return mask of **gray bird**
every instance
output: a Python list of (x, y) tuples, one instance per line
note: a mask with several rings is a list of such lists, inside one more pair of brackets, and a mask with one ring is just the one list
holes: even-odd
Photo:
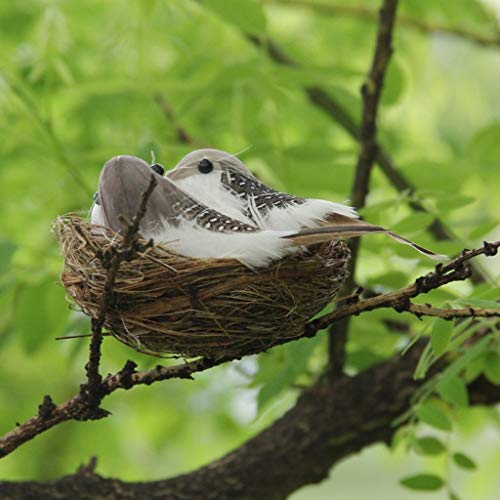
[(298, 231), (291, 229), (276, 230), (259, 227), (248, 218), (237, 218), (215, 209), (200, 201), (177, 186), (168, 178), (162, 176), (162, 166), (156, 164), (151, 168), (144, 160), (131, 156), (118, 156), (105, 163), (100, 176), (99, 190), (94, 200), (91, 217), (93, 223), (107, 227), (117, 232), (123, 231), (125, 227), (118, 216), (122, 215), (129, 221), (138, 211), (141, 201), (141, 196), (149, 184), (151, 175), (156, 176), (157, 184), (148, 201), (146, 212), (141, 222), (140, 233), (146, 239), (152, 238), (156, 243), (163, 243), (183, 255), (198, 258), (234, 258), (250, 268), (264, 267), (274, 261), (292, 253), (303, 251), (309, 245), (334, 239), (340, 236), (351, 236), (353, 228), (347, 225), (332, 231), (325, 231), (321, 228)]
[(434, 259), (441, 259), (445, 257), (423, 247), (385, 228), (360, 220), (354, 208), (325, 200), (299, 197), (291, 194), (277, 191), (259, 181), (237, 157), (226, 152), (214, 149), (200, 149), (187, 154), (166, 176), (181, 189), (195, 198), (218, 211), (248, 224), (252, 224), (263, 230), (281, 231), (286, 230), (300, 232), (302, 236), (309, 234), (312, 240), (320, 241), (322, 236), (354, 237), (372, 233), (382, 233), (401, 243), (409, 245), (419, 252)]

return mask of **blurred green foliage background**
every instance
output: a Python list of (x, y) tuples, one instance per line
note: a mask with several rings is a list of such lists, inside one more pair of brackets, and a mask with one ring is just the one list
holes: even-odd
[[(54, 341), (56, 336), (88, 333), (89, 320), (71, 308), (57, 279), (63, 263), (50, 225), (60, 213), (88, 211), (102, 164), (116, 154), (131, 154), (172, 166), (189, 150), (206, 145), (234, 152), (250, 148), (240, 156), (266, 183), (299, 195), (343, 201), (349, 196), (358, 146), (340, 126), (306, 99), (304, 85), (319, 85), (340, 101), (357, 120), (361, 106), (358, 90), (371, 61), (376, 27), (373, 17), (378, 0), (297, 2), (282, 0), (109, 0), (25, 0), (0, 3), (0, 432), (33, 415), (46, 392), (59, 402), (75, 393), (82, 382), (88, 339)], [(395, 31), (395, 54), (388, 73), (380, 116), (380, 139), (417, 191), (397, 193), (376, 168), (364, 216), (447, 255), (498, 236), (500, 165), (500, 45), (436, 31), (426, 33), (403, 21)], [(98, 473), (139, 481), (173, 475), (203, 464), (236, 447), (284, 412), (298, 395), (294, 383), (307, 384), (324, 367), (326, 339), (321, 333), (314, 339), (293, 343), (266, 354), (198, 375), (195, 382), (175, 381), (113, 394), (103, 405), (114, 414), (101, 422), (65, 423), (23, 446), (0, 463), (1, 479), (54, 478), (73, 471), (93, 454), (99, 457)], [(379, 491), (377, 498), (417, 498), (397, 484), (400, 477), (429, 469), (446, 477), (462, 499), (493, 499), (500, 489), (500, 426), (496, 410), (460, 408), (446, 407), (455, 428), (451, 433), (417, 426), (414, 432), (439, 436), (451, 450), (467, 449), (479, 466), (474, 472), (450, 465), (450, 451), (432, 457), (376, 446), (336, 467), (329, 482), (296, 493), (296, 500), (323, 498), (356, 499)], [(401, 0), (400, 16), (431, 26), (444, 26), (499, 40), (499, 1)], [(356, 280), (376, 290), (388, 290), (404, 285), (431, 264), (381, 236), (364, 239)], [(395, 353), (407, 340), (407, 335), (389, 330), (386, 321), (402, 319), (392, 311), (376, 311), (353, 320), (347, 363), (352, 373)], [(494, 300), (499, 289), (462, 283), (431, 294), (434, 304), (453, 304), (462, 299)], [(144, 369), (158, 360), (137, 354), (110, 338), (105, 340), (103, 370), (116, 371), (131, 357)], [(272, 37), (301, 67), (279, 67), (243, 33)], [(424, 229), (439, 215), (457, 237), (453, 242), (435, 242)], [(412, 334), (433, 329), (432, 319), (405, 318)], [(406, 204), (411, 197), (420, 200), (432, 215), (412, 212)], [(481, 263), (492, 278), (500, 274), (498, 259)], [(179, 125), (189, 133), (192, 144), (180, 142), (176, 129)], [(428, 499), (448, 498), (443, 488)]]

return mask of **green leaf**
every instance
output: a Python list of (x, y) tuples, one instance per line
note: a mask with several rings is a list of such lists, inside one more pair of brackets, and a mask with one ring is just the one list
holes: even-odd
[(460, 467), (468, 470), (472, 470), (477, 469), (477, 466), (475, 462), (468, 456), (463, 453), (457, 452), (458, 453), (454, 453), (452, 458), (456, 465)]
[(498, 168), (498, 160), (500, 156), (500, 122), (496, 122), (483, 128), (477, 132), (469, 143), (466, 154), (469, 160), (477, 165), (491, 168)]
[(306, 369), (307, 363), (315, 348), (320, 341), (319, 336), (312, 339), (302, 339), (260, 356), (259, 361), (259, 368), (250, 386), (261, 385), (257, 398), (257, 405), (260, 412), (274, 399), (293, 384), (297, 377)]
[(444, 484), (443, 479), (436, 475), (432, 474), (427, 474), (423, 473), (407, 477), (400, 480), (401, 484), (406, 487), (413, 490), (424, 491), (436, 491), (442, 488)]
[(287, 388), (292, 384), (296, 377), (296, 374), (288, 366), (281, 370), (260, 388), (257, 398), (257, 405), (259, 413), (273, 400)]
[(375, 364), (383, 361), (384, 357), (371, 350), (367, 348), (361, 348), (357, 349), (354, 349), (348, 353), (346, 361), (349, 367), (357, 371), (362, 371)]
[(243, 32), (255, 35), (264, 35), (266, 28), (266, 20), (264, 12), (261, 5), (255, 0), (205, 0), (204, 4), (223, 19), (241, 29)]
[(434, 353), (437, 357), (441, 356), (446, 351), (450, 341), (453, 331), (453, 322), (445, 320), (441, 318), (436, 318), (433, 323), (431, 334), (431, 346)]
[(460, 407), (464, 407), (468, 406), (468, 395), (467, 388), (462, 379), (457, 376), (453, 376), (451, 377), (447, 377), (438, 383), (437, 390), (439, 394), (443, 399), (445, 401), (449, 403)]
[(466, 196), (461, 194), (453, 193), (443, 193), (438, 196), (436, 200), (436, 205), (439, 212), (446, 213), (456, 209), (461, 209), (472, 203), (476, 200), (474, 197)]
[(473, 230), (469, 233), (468, 238), (470, 240), (475, 240), (482, 237), (486, 235), (495, 229), (500, 223), (499, 219), (489, 220), (488, 221), (478, 225), (475, 225)]
[(397, 57), (392, 59), (387, 70), (383, 87), (383, 91), (381, 101), (382, 104), (386, 106), (391, 106), (397, 104), (404, 92), (406, 85), (406, 76), (404, 70)]
[(391, 228), (394, 232), (405, 235), (416, 233), (416, 232), (425, 230), (434, 220), (434, 216), (431, 214), (423, 212), (419, 212), (408, 216), (404, 218), (396, 224)]
[(0, 278), (8, 271), (10, 264), (11, 259), (13, 255), (17, 248), (15, 244), (11, 242), (0, 237)]
[(416, 414), (420, 421), (438, 429), (446, 431), (451, 431), (452, 427), (451, 421), (444, 411), (440, 408), (430, 402), (428, 402), (419, 405), (416, 410)]
[(500, 302), (493, 300), (472, 299), (466, 298), (468, 299), (459, 299), (452, 302), (457, 305), (465, 307), (469, 306), (481, 308), (485, 308), (500, 309)]
[(499, 354), (494, 351), (488, 351), (484, 358), (484, 373), (487, 379), (494, 384), (500, 385), (500, 358)]
[(403, 272), (394, 270), (390, 270), (386, 272), (386, 273), (374, 276), (367, 280), (366, 283), (367, 287), (385, 286), (389, 288), (394, 289), (402, 287), (408, 283), (408, 275)]
[(70, 311), (64, 297), (64, 292), (55, 282), (49, 280), (38, 284), (24, 286), (16, 297), (13, 316), (14, 323), (22, 345), (28, 353), (34, 352), (46, 341), (57, 336), (63, 329)]
[(467, 365), (465, 369), (464, 375), (466, 383), (470, 383), (474, 380), (483, 372), (484, 366), (484, 356), (480, 355), (471, 360)]
[(446, 448), (444, 444), (438, 439), (430, 436), (425, 436), (427, 437), (417, 438), (415, 445), (415, 451), (420, 454), (425, 455), (433, 456), (441, 454), (445, 452)]

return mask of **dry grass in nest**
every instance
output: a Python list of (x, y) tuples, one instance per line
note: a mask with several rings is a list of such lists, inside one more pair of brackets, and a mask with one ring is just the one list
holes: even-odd
[[(162, 245), (156, 245), (129, 262), (122, 263), (114, 286), (115, 298), (113, 306), (106, 315), (105, 326), (115, 338), (139, 351), (155, 355), (173, 354), (189, 357), (204, 355), (217, 358), (270, 347), (278, 341), (296, 337), (302, 334), (306, 322), (329, 303), (346, 277), (349, 251), (344, 243), (339, 240), (317, 246), (306, 254), (290, 256), (256, 272), (231, 259), (196, 259), (182, 256)], [(55, 226), (64, 258), (63, 284), (67, 292), (87, 315), (97, 317), (107, 272), (96, 255), (96, 250), (104, 250), (119, 239), (119, 235), (74, 216), (58, 218)]]

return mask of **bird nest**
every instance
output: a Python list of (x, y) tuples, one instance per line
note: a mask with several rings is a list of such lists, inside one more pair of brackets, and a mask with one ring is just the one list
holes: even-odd
[[(252, 270), (233, 259), (199, 259), (182, 256), (163, 245), (155, 245), (128, 262), (122, 262), (116, 277), (113, 300), (105, 316), (105, 325), (111, 335), (140, 352), (156, 355), (208, 356), (216, 358), (263, 350), (285, 339), (291, 339), (303, 334), (305, 323), (329, 303), (347, 276), (348, 248), (341, 240), (312, 247), (307, 251), (284, 258), (264, 269)], [(121, 236), (109, 230), (74, 216), (58, 218), (55, 227), (65, 261), (61, 280), (67, 292), (86, 315), (97, 318), (107, 274), (97, 254), (120, 241)]]

